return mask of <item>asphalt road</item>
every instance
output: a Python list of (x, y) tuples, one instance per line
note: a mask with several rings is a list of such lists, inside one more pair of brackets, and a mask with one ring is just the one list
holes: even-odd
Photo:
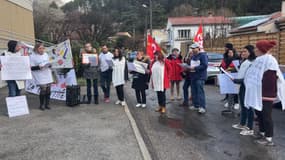
[(277, 109), (274, 109), (273, 114), (275, 129), (274, 141), (276, 145), (275, 147), (265, 147), (254, 143), (254, 138), (250, 136), (243, 136), (239, 135), (239, 131), (232, 128), (232, 124), (239, 122), (239, 118), (225, 117), (220, 114), (223, 109), (223, 103), (219, 101), (225, 96), (220, 95), (217, 87), (207, 84), (206, 89), (207, 113), (204, 115), (199, 115), (197, 112), (177, 106), (182, 102), (178, 101), (169, 101), (169, 90), (167, 93), (167, 115), (162, 116), (154, 111), (157, 106), (156, 94), (150, 89), (147, 93), (147, 104), (148, 108), (144, 109), (140, 108), (135, 108), (136, 103), (134, 90), (130, 88), (130, 83), (125, 88), (128, 104), (149, 149), (153, 159), (168, 160), (183, 160), (187, 159), (200, 160), (283, 160), (285, 156), (285, 113)]

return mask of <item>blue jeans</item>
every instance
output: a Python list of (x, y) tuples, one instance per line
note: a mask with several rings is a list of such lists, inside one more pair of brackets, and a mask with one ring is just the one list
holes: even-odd
[(98, 96), (98, 83), (97, 79), (92, 79), (94, 80), (88, 79), (86, 79), (87, 87), (87, 97), (91, 97), (92, 95), (92, 90), (91, 92), (92, 84), (91, 84), (93, 81), (94, 96)]
[(185, 79), (183, 86), (183, 91), (184, 99), (183, 103), (188, 105), (189, 99), (189, 88), (191, 85), (191, 80), (189, 79)]
[(106, 70), (108, 71), (102, 72), (100, 74), (100, 81), (101, 87), (103, 91), (104, 95), (104, 98), (109, 98), (110, 96), (110, 87), (112, 79), (112, 70), (110, 69)]
[(244, 104), (245, 91), (245, 87), (244, 84), (241, 84), (239, 94), (241, 109), (241, 111), (240, 124), (244, 126), (244, 124), (245, 126), (247, 121), (247, 127), (252, 130), (253, 129), (254, 113), (253, 109), (251, 108), (246, 108)]
[(11, 97), (20, 96), (20, 94), (21, 90), (19, 90), (15, 80), (8, 80), (6, 81), (8, 85), (9, 95), (7, 96)]
[(254, 113), (253, 109), (251, 108), (249, 108), (249, 109), (243, 106), (241, 108), (241, 115), (240, 124), (244, 126), (245, 124), (246, 126), (246, 120), (247, 122), (247, 127), (252, 130), (253, 129)]
[(199, 107), (204, 108), (206, 108), (205, 95), (204, 88), (205, 80), (191, 80), (191, 88), (192, 100), (194, 107), (199, 108)]

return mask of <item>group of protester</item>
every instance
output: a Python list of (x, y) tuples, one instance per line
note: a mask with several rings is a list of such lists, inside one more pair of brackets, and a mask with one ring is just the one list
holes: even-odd
[[(285, 106), (285, 84), (283, 75), (276, 60), (272, 55), (271, 50), (276, 44), (276, 41), (261, 40), (256, 43), (255, 47), (252, 45), (248, 45), (244, 47), (239, 56), (236, 52), (232, 44), (228, 42), (225, 46), (225, 52), (221, 67), (225, 70), (231, 73), (237, 72), (237, 77), (231, 79), (233, 82), (240, 85), (239, 94), (227, 94), (225, 100), (227, 101), (225, 105), (227, 109), (221, 112), (224, 114), (236, 114), (239, 110), (239, 106), (241, 107), (240, 112), (240, 122), (232, 126), (233, 128), (241, 130), (240, 135), (252, 135), (257, 139), (256, 142), (260, 144), (270, 146), (274, 145), (272, 140), (273, 136), (273, 124), (272, 115), (273, 101), (280, 100), (284, 110)], [(254, 118), (256, 114), (257, 123), (259, 127), (259, 131), (255, 134), (254, 129)], [(233, 62), (235, 60), (240, 60), (240, 66), (237, 68)], [(239, 105), (238, 102), (238, 96), (239, 98)]]
[[(49, 62), (49, 58), (48, 54), (44, 52), (44, 45), (41, 43), (37, 43), (34, 47), (33, 52), (30, 56), (30, 62), (32, 73), (33, 79), (35, 80), (35, 84), (40, 87), (40, 91), (39, 96), (40, 105), (39, 107), (41, 110), (50, 109), (49, 105), (51, 90), (51, 83), (53, 83), (53, 77), (51, 69), (51, 65)], [(7, 80), (7, 82), (9, 93), (8, 92), (9, 97), (11, 97), (20, 96), (21, 90), (22, 88), (23, 90), (25, 85), (24, 81), (18, 80)], [(18, 41), (10, 40), (8, 43), (8, 50), (1, 54), (1, 56), (22, 56), (21, 51), (20, 53), (21, 47)], [(0, 68), (2, 68), (1, 64)]]
[[(206, 79), (207, 59), (207, 54), (200, 52), (199, 44), (193, 44), (191, 47), (193, 51), (193, 55), (191, 58), (192, 66), (191, 63), (187, 63), (188, 67), (182, 67), (182, 57), (178, 49), (174, 48), (168, 57), (160, 51), (156, 51), (154, 54), (154, 58), (152, 61), (148, 56), (144, 54), (143, 50), (138, 50), (134, 63), (138, 61), (146, 64), (145, 72), (143, 73), (135, 71), (129, 71), (133, 78), (132, 87), (135, 91), (137, 102), (136, 107), (146, 108), (146, 91), (150, 85), (157, 94), (158, 104), (157, 112), (166, 113), (166, 90), (170, 88), (171, 92), (171, 100), (174, 100), (174, 89), (176, 84), (176, 99), (181, 100), (180, 89), (180, 83), (183, 79), (182, 74), (187, 71), (187, 78), (185, 78), (190, 80), (187, 90), (184, 86), (184, 92), (189, 89), (190, 85), (192, 86), (191, 93), (192, 97), (194, 97), (193, 105), (191, 109), (199, 111), (199, 113), (206, 113), (205, 109), (206, 105), (205, 101), (204, 84)], [(98, 105), (98, 87), (97, 85), (98, 75), (100, 75), (100, 82), (104, 95), (104, 102), (108, 103), (110, 94), (110, 86), (112, 82), (117, 92), (118, 100), (116, 104), (125, 105), (124, 96), (124, 85), (126, 80), (125, 71), (127, 70), (126, 59), (119, 48), (115, 48), (113, 54), (109, 52), (107, 46), (101, 46), (102, 53), (98, 54), (96, 53), (96, 49), (92, 48), (91, 44), (87, 43), (82, 51), (80, 55), (87, 54), (96, 54), (98, 58), (98, 66), (93, 66), (89, 64), (83, 64), (84, 70), (83, 76), (86, 78), (87, 86), (87, 96), (88, 100), (87, 103), (91, 103), (92, 94), (91, 91), (91, 83), (93, 80), (94, 96), (94, 103)], [(189, 97), (187, 97), (187, 102), (188, 104)]]
[[(244, 47), (239, 56), (231, 43), (226, 43), (224, 57), (221, 66), (225, 71), (233, 73), (237, 72), (238, 76), (231, 80), (235, 83), (240, 84), (239, 94), (229, 94), (225, 97), (227, 110), (222, 111), (222, 114), (236, 114), (241, 106), (240, 122), (231, 127), (242, 130), (240, 135), (254, 135), (253, 127), (254, 121), (254, 113), (256, 114), (259, 126), (258, 139), (258, 143), (266, 145), (272, 145), (273, 130), (272, 111), (273, 101), (277, 98), (281, 101), (284, 108), (285, 102), (284, 79), (277, 62), (275, 58), (270, 54), (270, 50), (276, 45), (276, 41), (261, 40), (256, 43), (255, 48), (252, 44)], [(199, 44), (193, 43), (190, 47), (190, 51), (183, 59), (178, 49), (174, 48), (168, 57), (160, 51), (154, 52), (154, 59), (150, 59), (142, 50), (139, 50), (133, 63), (139, 62), (145, 64), (145, 72), (132, 71), (128, 72), (133, 76), (132, 87), (135, 91), (137, 102), (136, 107), (140, 107), (145, 108), (147, 105), (146, 100), (146, 90), (151, 86), (157, 95), (158, 105), (157, 112), (166, 113), (166, 90), (170, 88), (170, 100), (181, 100), (180, 84), (184, 78), (183, 91), (183, 101), (181, 105), (202, 114), (206, 113), (206, 104), (204, 86), (207, 76), (208, 58), (206, 53), (202, 52)], [(127, 61), (119, 48), (115, 48), (111, 54), (106, 45), (102, 46), (100, 55), (96, 49), (92, 47), (91, 43), (86, 43), (79, 56), (83, 58), (84, 54), (92, 54), (96, 61), (82, 64), (83, 70), (83, 76), (86, 80), (87, 88), (87, 102), (89, 105), (92, 101), (92, 87), (93, 89), (94, 104), (99, 104), (98, 81), (100, 78), (100, 83), (104, 96), (104, 103), (110, 103), (110, 87), (112, 83), (116, 90), (118, 100), (116, 102), (117, 105), (125, 106), (124, 85), (126, 81)], [(49, 109), (50, 87), (53, 82), (53, 78), (50, 64), (48, 54), (44, 52), (44, 45), (40, 43), (36, 43), (30, 58), (31, 68), (33, 77), (36, 83), (40, 88), (40, 93), (39, 97), (41, 110)], [(7, 81), (9, 90), (9, 96), (19, 96), (21, 88), (23, 90), (23, 81)], [(18, 56), (20, 48), (17, 41), (8, 41), (8, 51), (3, 54), (3, 56)], [(240, 66), (237, 68), (233, 62), (235, 60), (240, 60)], [(191, 87), (191, 97), (189, 94), (189, 87)], [(190, 99), (192, 100), (192, 105), (189, 105)], [(176, 85), (176, 97), (174, 95)]]

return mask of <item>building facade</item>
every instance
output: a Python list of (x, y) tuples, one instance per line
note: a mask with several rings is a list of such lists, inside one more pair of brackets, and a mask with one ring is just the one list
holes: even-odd
[(29, 43), (33, 43), (35, 38), (34, 37), (34, 29), (33, 12), (32, 3), (33, 5), (33, 0), (1, 0), (0, 3), (0, 22), (1, 20), (0, 27), (0, 50), (6, 49), (7, 45), (7, 41), (10, 39), (16, 39), (14, 40), (24, 41)]
[[(33, 44), (35, 39), (34, 29), (33, 12), (33, 0), (0, 0), (0, 22), (1, 20), (0, 27), (0, 51), (2, 54), (2, 51), (7, 49), (7, 42), (12, 39), (14, 40), (23, 41), (27, 43)], [(1, 76), (0, 78), (0, 87), (1, 87), (6, 84), (2, 82), (1, 81)]]
[(173, 49), (173, 48), (177, 48), (183, 52), (187, 52), (187, 48), (190, 46), (193, 41), (193, 39), (199, 28), (200, 24), (202, 24), (203, 28), (203, 34), (204, 39), (207, 38), (211, 38), (223, 36), (226, 36), (229, 31), (231, 28), (231, 21), (224, 17), (220, 16), (210, 16), (206, 17), (170, 17), (169, 16), (167, 25), (168, 37), (168, 43), (167, 43), (169, 51)]

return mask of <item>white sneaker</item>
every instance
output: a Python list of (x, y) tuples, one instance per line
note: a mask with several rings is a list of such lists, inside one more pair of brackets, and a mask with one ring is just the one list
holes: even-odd
[(240, 134), (245, 136), (250, 135), (250, 136), (254, 135), (254, 130), (244, 129), (246, 130), (242, 130), (240, 133)]
[(121, 102), (122, 101), (118, 100), (114, 103), (117, 105), (121, 104)]
[(122, 101), (121, 104), (122, 106), (126, 106), (126, 102), (124, 101)]
[(137, 108), (141, 107), (141, 104), (139, 102), (136, 106)]
[(224, 104), (224, 107), (226, 108), (230, 107), (229, 106), (228, 102)]
[(200, 109), (193, 106), (190, 106), (189, 109), (192, 110), (198, 111)]
[(235, 110), (239, 110), (240, 106), (239, 104), (235, 104), (234, 107)]
[(146, 104), (142, 104), (141, 106), (142, 108), (146, 108)]
[(203, 108), (199, 108), (198, 113), (202, 114), (206, 113), (206, 110)]
[(231, 126), (233, 127), (233, 128), (242, 130), (249, 129), (247, 127), (240, 124), (235, 124)]

